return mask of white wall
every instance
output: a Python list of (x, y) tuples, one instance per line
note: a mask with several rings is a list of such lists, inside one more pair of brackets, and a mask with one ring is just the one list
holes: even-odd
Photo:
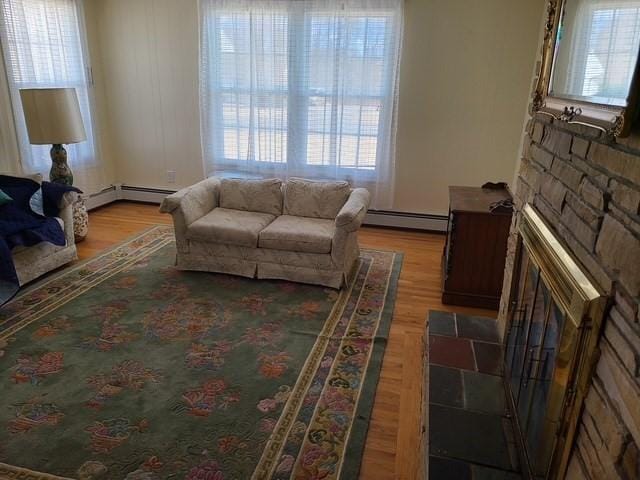
[[(198, 31), (197, 2), (193, 0), (88, 0), (86, 10), (88, 21), (96, 24), (99, 58), (94, 57), (94, 65), (100, 69), (99, 75), (93, 72), (97, 90), (103, 90), (101, 120), (108, 130), (105, 153), (110, 155), (115, 165), (119, 182), (129, 185), (162, 188), (177, 188), (195, 183), (203, 178), (200, 142), (198, 105)], [(166, 170), (176, 170), (176, 184), (167, 184)]]
[[(447, 213), (447, 186), (451, 184), (479, 185), (487, 181), (511, 181), (514, 174), (538, 41), (538, 26), (546, 0), (406, 0), (404, 49), (402, 64), (398, 128), (395, 210), (428, 213)], [(92, 53), (99, 75), (94, 75), (100, 98), (104, 151), (114, 163), (118, 180), (129, 185), (176, 189), (202, 179), (198, 110), (198, 27), (197, 0), (87, 0), (88, 23), (98, 26)], [(166, 170), (176, 170), (176, 184), (167, 184)]]
[(401, 74), (397, 155), (398, 160), (395, 209), (432, 213), (446, 213), (448, 204), (447, 185), (480, 185), (487, 181), (512, 181), (519, 151), (525, 114), (530, 95), (533, 68), (538, 48), (539, 24), (546, 1), (540, 0), (407, 0), (406, 7), (404, 51)]

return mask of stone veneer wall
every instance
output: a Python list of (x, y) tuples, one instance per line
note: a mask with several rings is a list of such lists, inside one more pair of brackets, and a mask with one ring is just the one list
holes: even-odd
[[(600, 356), (585, 404), (567, 476), (571, 480), (584, 478), (597, 480), (640, 479), (640, 320), (639, 313), (640, 291), (640, 129), (628, 138), (613, 141), (596, 129), (561, 122), (539, 113), (531, 118), (527, 126), (522, 159), (514, 194), (518, 212), (526, 202), (533, 204), (598, 284), (611, 296), (613, 304), (604, 323), (603, 334), (599, 344)], [(504, 327), (513, 265), (518, 215), (515, 215), (509, 247), (500, 317)]]

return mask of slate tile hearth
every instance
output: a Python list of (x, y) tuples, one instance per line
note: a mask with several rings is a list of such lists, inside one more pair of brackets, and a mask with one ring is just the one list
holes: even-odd
[(429, 333), (433, 335), (437, 335), (456, 336), (456, 325), (451, 313), (447, 312), (432, 311), (429, 315)]
[(430, 382), (434, 382), (439, 388), (430, 392), (430, 402), (442, 405), (463, 408), (464, 406), (462, 370), (455, 368), (444, 367), (436, 365), (431, 365), (430, 370)]
[(514, 443), (513, 426), (507, 413), (506, 400), (502, 376), (502, 351), (496, 321), (492, 319), (451, 313), (430, 311), (428, 325), (429, 347), (429, 480), (521, 480), (519, 463)]
[(463, 369), (475, 370), (475, 360), (471, 342), (466, 339), (462, 339), (453, 337), (439, 336), (434, 335), (429, 337), (429, 342), (431, 362), (435, 364)]
[(462, 371), (464, 390), (464, 408), (484, 413), (496, 415), (504, 415), (506, 410), (506, 397), (500, 394), (503, 390), (502, 378), (498, 376), (468, 371)]
[(502, 376), (502, 350), (501, 345), (497, 344), (474, 341), (473, 346), (477, 369), (480, 372), (487, 374)]
[(473, 463), (493, 466), (506, 470), (512, 469), (506, 438), (504, 432), (503, 417), (499, 415), (492, 415), (474, 411), (464, 408), (463, 409), (430, 404), (431, 419), (429, 424), (431, 429), (430, 454), (443, 457), (448, 457)]
[(495, 343), (499, 343), (500, 340), (495, 320), (493, 320), (483, 317), (477, 317), (461, 315), (449, 314), (455, 317), (455, 324), (458, 337)]

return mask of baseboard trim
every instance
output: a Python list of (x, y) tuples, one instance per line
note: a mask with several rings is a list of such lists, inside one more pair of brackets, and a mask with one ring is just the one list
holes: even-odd
[(446, 215), (422, 214), (407, 212), (401, 212), (377, 210), (369, 210), (363, 222), (367, 225), (432, 231), (437, 232), (446, 232), (448, 218)]
[[(377, 210), (370, 210), (367, 214), (364, 221), (365, 225), (421, 230), (439, 232), (446, 232), (448, 216), (443, 215)], [(172, 190), (122, 185), (117, 185), (93, 196), (86, 202), (89, 209), (95, 208), (117, 200), (125, 200), (149, 203), (160, 204), (164, 198), (176, 190)]]
[(127, 200), (160, 204), (165, 197), (175, 192), (176, 190), (159, 189), (155, 188), (139, 187), (124, 185), (121, 186), (122, 198), (123, 200)]
[(90, 195), (85, 202), (86, 206), (89, 211), (114, 202), (120, 199), (118, 186), (111, 186), (95, 194)]

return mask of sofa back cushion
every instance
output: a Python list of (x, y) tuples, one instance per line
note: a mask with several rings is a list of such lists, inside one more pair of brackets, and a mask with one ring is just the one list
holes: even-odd
[(299, 216), (304, 217), (330, 219), (335, 219), (340, 210), (346, 202), (350, 194), (351, 189), (349, 183), (345, 181), (337, 181), (333, 182), (325, 181), (314, 181), (295, 178), (290, 178), (285, 185), (284, 204), (283, 211), (285, 215)]
[(282, 181), (278, 179), (252, 180), (241, 179), (222, 179), (221, 183), (219, 204), (221, 208), (264, 213), (275, 215), (281, 215), (283, 202)]

